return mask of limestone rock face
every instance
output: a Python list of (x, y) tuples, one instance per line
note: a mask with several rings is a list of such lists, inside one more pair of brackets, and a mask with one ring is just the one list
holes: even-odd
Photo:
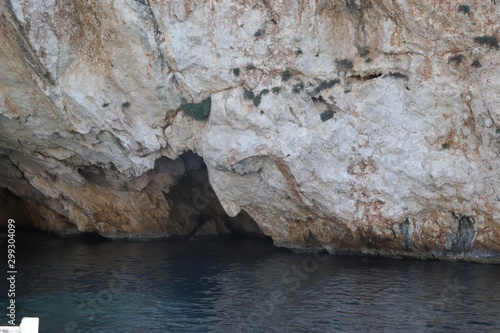
[[(0, 3), (0, 186), (22, 198), (37, 227), (59, 233), (97, 232), (111, 238), (189, 237), (211, 217), (248, 223), (248, 215), (278, 245), (304, 251), (321, 250), (403, 256), (498, 260), (500, 253), (500, 59), (499, 43), (500, 7), (493, 1), (389, 0), (268, 0), (264, 1), (152, 0), (9, 0)], [(208, 118), (202, 111), (209, 105)]]

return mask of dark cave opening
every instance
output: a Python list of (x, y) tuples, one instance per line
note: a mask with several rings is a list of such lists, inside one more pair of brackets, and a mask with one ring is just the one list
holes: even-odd
[(224, 210), (215, 193), (210, 184), (207, 167), (202, 158), (198, 155), (189, 150), (183, 153), (180, 157), (184, 163), (186, 171), (183, 177), (179, 179), (177, 183), (166, 192), (164, 192), (166, 198), (172, 208), (171, 214), (171, 218), (181, 224), (188, 225), (191, 232), (186, 238), (190, 240), (205, 240), (235, 238), (251, 238), (270, 239), (270, 237), (266, 236), (248, 213), (242, 211), (235, 217), (229, 217)]
[[(89, 183), (120, 191), (124, 195), (129, 192), (133, 195), (139, 191), (148, 194), (160, 190), (168, 204), (169, 209), (168, 216), (162, 220), (169, 232), (169, 236), (149, 237), (136, 238), (147, 240), (161, 239), (176, 240), (212, 240), (242, 238), (272, 240), (265, 235), (250, 215), (243, 210), (235, 217), (231, 217), (226, 214), (209, 181), (208, 169), (202, 157), (189, 150), (175, 160), (163, 157), (156, 160), (154, 168), (138, 178), (130, 179), (113, 168), (109, 169), (96, 166), (88, 166), (77, 169), (79, 173)], [(77, 229), (73, 221), (68, 221), (68, 217), (55, 212), (50, 209), (39, 211), (40, 207), (43, 203), (23, 199), (5, 188), (0, 187), (0, 230), (7, 230), (7, 219), (14, 219), (20, 230), (30, 230), (57, 235), (63, 237), (85, 237), (102, 236), (99, 232)], [(58, 230), (53, 229), (49, 226), (57, 216), (59, 225), (68, 228), (69, 232), (64, 229)], [(110, 237), (102, 235), (109, 239), (136, 239), (133, 237)], [(94, 217), (103, 215), (101, 211), (93, 211)], [(44, 227), (47, 222), (49, 227)], [(143, 184), (140, 188), (137, 184)]]
[(16, 229), (27, 230), (34, 230), (34, 226), (32, 218), (28, 212), (26, 205), (24, 200), (7, 189), (0, 187), (0, 228), (1, 232), (5, 232), (7, 229), (7, 224), (9, 219), (13, 219), (15, 221)]

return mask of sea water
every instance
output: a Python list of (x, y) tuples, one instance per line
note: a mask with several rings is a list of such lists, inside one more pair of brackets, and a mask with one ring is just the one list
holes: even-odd
[[(262, 240), (229, 240), (208, 242), (138, 242), (110, 241), (94, 238), (60, 238), (37, 233), (25, 234), (19, 231), (16, 237), (17, 278), (16, 283), (16, 321), (26, 316), (40, 317), (40, 333), (91, 332), (229, 332), (500, 332), (500, 265), (494, 265), (433, 261), (404, 260), (318, 254), (295, 254)], [(5, 310), (7, 303), (5, 277), (0, 284), (0, 305)], [(6, 273), (6, 261), (2, 257), (1, 275)], [(0, 326), (8, 321), (4, 314)]]

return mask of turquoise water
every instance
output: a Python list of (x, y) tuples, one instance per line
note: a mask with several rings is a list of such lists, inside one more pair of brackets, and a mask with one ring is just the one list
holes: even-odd
[[(23, 235), (17, 234), (17, 317), (40, 316), (41, 333), (90, 332), (456, 332), (500, 332), (500, 266), (432, 261), (397, 260), (372, 258), (299, 255), (276, 248), (266, 241), (232, 240), (213, 242), (111, 242), (98, 239), (62, 239), (39, 234)], [(0, 292), (1, 309), (6, 307), (6, 292)], [(1, 290), (8, 290), (2, 281)], [(2, 275), (6, 271), (2, 261)]]

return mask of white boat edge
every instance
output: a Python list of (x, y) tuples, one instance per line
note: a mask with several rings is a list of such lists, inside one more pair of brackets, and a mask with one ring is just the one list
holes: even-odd
[(39, 331), (39, 318), (37, 317), (24, 317), (21, 321), (21, 322), (20, 326), (0, 326), (0, 333), (38, 333)]

